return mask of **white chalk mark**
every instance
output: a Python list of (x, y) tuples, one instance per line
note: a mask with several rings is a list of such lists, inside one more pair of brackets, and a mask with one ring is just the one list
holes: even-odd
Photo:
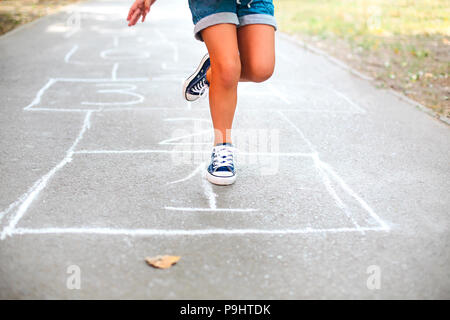
[[(300, 106), (297, 108), (288, 108), (270, 109), (266, 109), (272, 111), (276, 111), (278, 110), (288, 112), (292, 111), (302, 113), (311, 113), (330, 114), (364, 114), (365, 112), (354, 111), (342, 110), (332, 110), (325, 108), (322, 109), (318, 108), (312, 109), (307, 109), (306, 105), (305, 107), (304, 107)], [(246, 108), (246, 110), (255, 110), (258, 108)]]
[[(321, 84), (316, 83), (312, 83), (295, 81), (272, 81), (272, 83), (281, 83), (282, 85), (289, 84), (293, 84), (301, 86), (319, 87), (332, 92), (343, 99), (359, 111), (359, 113), (365, 114), (366, 110), (357, 104), (352, 100), (345, 94), (339, 90), (336, 89), (332, 87)], [(338, 112), (340, 111), (329, 111), (331, 113)]]
[(72, 30), (64, 34), (65, 39), (66, 38), (69, 38), (75, 34), (76, 33), (80, 31), (80, 28), (72, 28)]
[(342, 92), (335, 89), (331, 87), (327, 87), (328, 89), (332, 91), (337, 95), (341, 97), (351, 105), (359, 111), (359, 113), (361, 113), (365, 114), (366, 112), (366, 110), (361, 107), (354, 102), (344, 94)]
[(145, 107), (115, 107), (106, 109), (101, 110), (104, 112), (121, 111), (143, 111), (147, 112), (152, 111), (186, 111), (186, 109), (184, 108), (177, 108), (157, 107), (149, 107), (151, 108)]
[(165, 207), (166, 210), (178, 211), (199, 212), (254, 212), (258, 211), (258, 209), (246, 208), (202, 208), (180, 207)]
[(205, 163), (202, 163), (193, 170), (189, 175), (184, 178), (174, 181), (167, 183), (170, 184), (174, 184), (183, 182), (188, 180), (195, 176), (198, 173), (203, 169), (205, 168)]
[[(78, 82), (91, 83), (95, 83), (106, 82), (104, 83), (113, 82), (145, 82), (149, 80), (148, 78), (121, 78), (123, 79), (118, 78), (114, 79), (108, 78), (94, 78), (90, 79), (80, 78), (50, 78), (44, 86), (40, 89), (31, 103), (24, 108), (24, 110), (28, 110), (33, 107), (37, 105), (41, 102), (42, 97), (47, 90), (57, 82)], [(141, 95), (140, 98), (144, 98)], [(45, 108), (41, 108), (43, 111)], [(44, 111), (49, 111), (48, 109)]]
[(276, 110), (280, 116), (294, 128), (294, 129), (302, 138), (308, 145), (310, 149), (314, 154), (317, 153), (314, 146), (306, 137), (300, 129), (283, 113), (279, 110)]
[(62, 161), (60, 162), (46, 174), (39, 179), (27, 192), (27, 193), (20, 197), (18, 201), (22, 200), (22, 201), (17, 211), (13, 217), (11, 217), (9, 224), (3, 230), (0, 236), (0, 239), (4, 239), (6, 236), (11, 234), (17, 224), (26, 212), (34, 200), (39, 194), (46, 186), (50, 179), (62, 168), (68, 163), (72, 161), (72, 157), (74, 153), (76, 147), (83, 137), (84, 133), (90, 128), (90, 119), (92, 112), (87, 112), (84, 120), (83, 125), (77, 137), (71, 147), (66, 151), (66, 155)]
[(136, 51), (125, 49), (119, 49), (113, 48), (115, 49), (110, 49), (101, 51), (100, 53), (100, 57), (106, 60), (129, 60), (142, 59), (146, 59), (150, 57), (150, 53), (149, 52), (141, 51)]
[(27, 110), (40, 103), (42, 97), (46, 90), (50, 88), (57, 80), (53, 78), (50, 78), (46, 84), (39, 90), (35, 98), (29, 105), (24, 108), (24, 110)]
[(117, 77), (117, 72), (119, 65), (118, 63), (114, 63), (112, 71), (112, 80), (116, 81)]
[(75, 45), (66, 55), (64, 59), (65, 62), (68, 63), (69, 63), (71, 56), (78, 50), (79, 46), (77, 45)]
[[(99, 111), (105, 112), (120, 111), (143, 111), (147, 112), (152, 111), (186, 111), (186, 108), (182, 108), (154, 107), (113, 107), (106, 109), (94, 109), (60, 108), (35, 107), (25, 110), (27, 111), (35, 111), (74, 112)], [(266, 111), (274, 112), (275, 111), (291, 112), (308, 113), (318, 113), (341, 114), (359, 114), (359, 112), (347, 111), (312, 110), (308, 110), (292, 109), (280, 108), (282, 109), (266, 109)], [(246, 108), (246, 111), (260, 111), (260, 108)]]
[[(320, 176), (321, 176), (323, 184), (325, 185), (326, 189), (331, 196), (335, 201), (336, 206), (339, 208), (344, 212), (348, 219), (352, 220), (351, 221), (357, 229), (361, 228), (357, 222), (354, 219), (349, 209), (341, 199), (336, 192), (332, 185), (329, 177), (326, 172), (323, 171), (321, 166), (321, 162), (317, 154), (313, 156), (315, 167)], [(364, 233), (363, 230), (362, 233)]]
[(168, 183), (171, 184), (184, 182), (192, 178), (198, 174), (200, 176), (205, 197), (207, 198), (209, 204), (209, 208), (197, 208), (175, 207), (165, 207), (166, 210), (182, 211), (199, 212), (197, 211), (206, 212), (253, 212), (259, 210), (249, 208), (245, 209), (239, 208), (217, 208), (216, 198), (218, 196), (213, 190), (212, 184), (208, 182), (205, 176), (206, 170), (206, 164), (207, 163), (203, 162), (194, 169), (189, 175), (184, 178)]
[(57, 112), (78, 112), (85, 113), (89, 111), (97, 112), (98, 111), (103, 111), (100, 109), (74, 109), (56, 108), (43, 108), (40, 107), (36, 108), (32, 108), (25, 110), (28, 111), (38, 111)]
[[(163, 153), (174, 154), (178, 153), (199, 154), (209, 154), (212, 152), (209, 150), (204, 150), (200, 151), (196, 150), (168, 150), (146, 149), (142, 149), (140, 150), (81, 150), (74, 152), (80, 154), (130, 154)], [(277, 157), (281, 156), (294, 157), (312, 157), (315, 153), (309, 153), (293, 152), (289, 153), (269, 152), (247, 152), (237, 151), (237, 155), (262, 156), (272, 156)]]
[(132, 101), (124, 102), (82, 102), (81, 105), (92, 105), (105, 106), (128, 105), (133, 105), (141, 103), (144, 101), (144, 96), (129, 90), (134, 90), (137, 88), (135, 85), (123, 83), (119, 84), (105, 83), (107, 84), (96, 84), (100, 87), (109, 86), (114, 87), (127, 86), (127, 88), (117, 89), (106, 89), (96, 91), (99, 93), (114, 93), (133, 96), (138, 98)]
[(390, 228), (387, 223), (382, 220), (367, 203), (352, 190), (345, 182), (341, 177), (337, 175), (330, 165), (322, 161), (317, 157), (317, 162), (320, 163), (320, 167), (327, 171), (339, 184), (342, 188), (345, 191), (351, 196), (356, 199), (365, 210), (369, 213), (371, 217), (379, 223), (384, 230), (388, 231)]
[(79, 134), (74, 142), (67, 152), (68, 155), (72, 156), (74, 152), (76, 147), (83, 137), (85, 132), (89, 129), (91, 125), (90, 120), (92, 113), (92, 111), (88, 111), (90, 112), (87, 112), (84, 120), (83, 125)]
[(21, 195), (18, 199), (9, 205), (6, 209), (1, 212), (0, 213), (0, 222), (2, 221), (3, 217), (7, 215), (9, 212), (15, 208), (25, 200), (28, 195), (26, 192), (25, 194)]
[(283, 101), (287, 104), (290, 105), (292, 104), (290, 100), (276, 88), (271, 84), (269, 83), (267, 83), (267, 85), (271, 91), (272, 92), (277, 96)]
[(210, 152), (211, 151), (207, 151), (181, 150), (79, 150), (81, 151), (77, 151), (74, 153), (81, 154), (144, 154), (161, 153), (165, 153), (169, 154), (174, 153), (179, 153), (200, 154), (209, 154)]
[(90, 83), (111, 82), (119, 82), (117, 81), (124, 82), (144, 82), (149, 81), (149, 78), (141, 77), (143, 78), (118, 78), (115, 80), (110, 79), (112, 78), (55, 78), (52, 80), (63, 82), (80, 82)]
[(39, 229), (17, 228), (12, 231), (10, 235), (26, 235), (41, 234), (39, 235), (66, 234), (119, 235), (134, 236), (186, 236), (233, 235), (284, 235), (307, 234), (345, 233), (358, 232), (364, 231), (381, 232), (389, 230), (378, 227), (363, 227), (361, 230), (353, 228), (347, 228), (331, 228), (315, 229), (311, 228), (297, 229), (222, 229), (218, 228), (210, 229), (192, 229), (188, 230), (180, 229), (122, 229), (100, 228), (45, 228)]
[[(390, 230), (387, 224), (381, 220), (381, 218), (377, 215), (375, 213), (362, 198), (361, 198), (345, 183), (343, 179), (336, 174), (333, 170), (330, 165), (320, 160), (318, 153), (312, 143), (308, 140), (300, 129), (287, 117), (279, 110), (277, 112), (300, 134), (304, 141), (308, 144), (310, 148), (313, 152), (311, 155), (317, 168), (323, 173), (322, 169), (324, 169), (333, 176), (333, 177), (340, 185), (345, 192), (357, 200), (366, 211), (381, 225), (383, 229)], [(327, 189), (335, 200), (338, 201), (337, 195), (332, 190), (328, 188), (332, 185), (327, 185), (324, 180)], [(322, 175), (322, 178), (329, 177), (326, 175)], [(339, 206), (342, 202), (339, 199)], [(350, 212), (346, 211), (346, 215)], [(361, 228), (358, 228), (363, 231), (365, 231)]]
[(205, 195), (208, 200), (210, 209), (215, 210), (217, 210), (217, 205), (216, 201), (217, 195), (213, 190), (212, 184), (207, 180), (205, 175), (206, 173), (206, 169), (203, 169), (203, 174), (199, 175), (201, 176), (203, 190)]
[[(157, 144), (164, 145), (178, 145), (182, 144), (184, 145), (188, 144), (190, 145), (195, 143), (188, 143), (172, 142), (174, 141), (178, 141), (183, 139), (202, 135), (207, 133), (211, 133), (211, 131), (210, 129), (206, 129), (195, 133), (189, 134), (184, 135), (167, 139), (160, 142)], [(207, 144), (205, 143), (198, 143), (201, 144)]]
[(165, 121), (170, 121), (168, 122), (177, 121), (199, 121), (204, 122), (209, 124), (210, 122), (210, 120), (202, 118), (196, 118), (184, 117), (180, 117), (178, 118), (166, 118), (162, 120)]

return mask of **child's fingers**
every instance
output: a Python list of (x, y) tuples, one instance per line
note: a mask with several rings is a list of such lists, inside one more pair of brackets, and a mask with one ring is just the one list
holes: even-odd
[(127, 16), (127, 20), (128, 22), (131, 18), (133, 12), (134, 12), (133, 8), (130, 8), (129, 12)]
[(135, 25), (136, 23), (139, 19), (141, 15), (141, 10), (139, 9), (137, 9), (133, 15), (128, 25), (131, 26)]
[(144, 22), (146, 15), (149, 13), (151, 5), (157, 0), (145, 0), (145, 4), (144, 2), (145, 9), (144, 10), (142, 22)]
[(137, 3), (135, 2), (130, 8), (127, 18), (127, 22), (128, 20), (129, 22), (132, 17), (137, 7)]

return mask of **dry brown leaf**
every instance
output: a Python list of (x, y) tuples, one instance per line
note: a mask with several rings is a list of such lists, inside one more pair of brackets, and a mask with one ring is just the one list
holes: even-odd
[(175, 264), (179, 261), (181, 257), (179, 256), (173, 256), (163, 255), (165, 256), (158, 255), (160, 256), (151, 257), (147, 257), (145, 260), (149, 265), (155, 268), (164, 269), (170, 268), (173, 264)]

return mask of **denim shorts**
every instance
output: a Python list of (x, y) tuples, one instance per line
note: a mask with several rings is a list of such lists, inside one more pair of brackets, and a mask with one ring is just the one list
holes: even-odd
[(274, 16), (274, 9), (273, 0), (189, 0), (189, 7), (191, 11), (194, 25), (194, 35), (196, 39), (203, 41), (200, 31), (210, 26), (218, 24), (227, 23), (235, 24), (238, 27), (250, 24), (265, 24), (273, 26), (277, 30), (276, 20)]

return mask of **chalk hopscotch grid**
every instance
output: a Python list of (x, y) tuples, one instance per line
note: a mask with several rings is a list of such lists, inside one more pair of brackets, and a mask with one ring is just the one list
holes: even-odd
[[(369, 231), (389, 231), (390, 227), (380, 218), (366, 202), (355, 193), (333, 169), (330, 165), (320, 160), (319, 156), (313, 145), (296, 125), (282, 112), (291, 111), (306, 112), (293, 108), (273, 110), (297, 132), (310, 149), (311, 153), (253, 153), (257, 155), (265, 155), (303, 157), (308, 157), (312, 159), (325, 187), (338, 206), (355, 227), (328, 228), (272, 229), (220, 229), (222, 228), (181, 230), (173, 229), (121, 229), (99, 228), (18, 228), (17, 225), (29, 208), (33, 201), (47, 185), (54, 175), (66, 165), (72, 161), (76, 154), (140, 154), (185, 152), (187, 151), (166, 150), (75, 150), (85, 134), (90, 128), (92, 114), (97, 112), (131, 110), (142, 110), (142, 108), (128, 107), (109, 109), (104, 109), (104, 104), (98, 103), (96, 108), (91, 109), (61, 108), (54, 108), (36, 107), (40, 102), (42, 97), (51, 86), (58, 82), (120, 83), (133, 82), (147, 82), (149, 78), (117, 78), (119, 63), (115, 62), (112, 69), (111, 78), (50, 78), (46, 84), (38, 91), (34, 100), (23, 109), (27, 111), (62, 112), (83, 112), (85, 116), (80, 132), (62, 160), (46, 174), (37, 180), (30, 189), (0, 213), (0, 221), (17, 208), (0, 235), (1, 241), (8, 236), (34, 234), (87, 234), (110, 235), (149, 236), (221, 235), (270, 234), (301, 234), (355, 232), (362, 233)], [(360, 205), (380, 226), (368, 227), (360, 226), (354, 219), (351, 213), (332, 187), (330, 178), (337, 182), (346, 193), (357, 201)], [(228, 211), (243, 212), (250, 212), (259, 210), (250, 208), (217, 208), (215, 200), (217, 196), (206, 179), (202, 179), (202, 187), (209, 202), (209, 207), (203, 208), (191, 208), (165, 207), (166, 210), (185, 211), (197, 211), (224, 212)], [(272, 84), (268, 84), (271, 94), (275, 95), (287, 105), (292, 105), (291, 101)], [(365, 113), (365, 110), (361, 108), (342, 93), (331, 88), (336, 94), (344, 99), (355, 109), (350, 113)], [(200, 173), (205, 163), (204, 162), (186, 177), (169, 183), (178, 183), (187, 180)], [(146, 110), (190, 110), (192, 105), (188, 102), (185, 108), (146, 108)], [(72, 55), (79, 49), (77, 44), (65, 55), (64, 62), (69, 63)], [(178, 52), (176, 44), (172, 42), (171, 45), (174, 49), (173, 59), (178, 61)], [(118, 47), (118, 37), (114, 37), (114, 47)], [(163, 41), (170, 42), (163, 34), (159, 32)], [(168, 81), (163, 79), (152, 79), (152, 81)], [(143, 97), (138, 100), (135, 104), (142, 102)], [(181, 79), (175, 77), (175, 82)], [(342, 111), (327, 111), (331, 113)]]

